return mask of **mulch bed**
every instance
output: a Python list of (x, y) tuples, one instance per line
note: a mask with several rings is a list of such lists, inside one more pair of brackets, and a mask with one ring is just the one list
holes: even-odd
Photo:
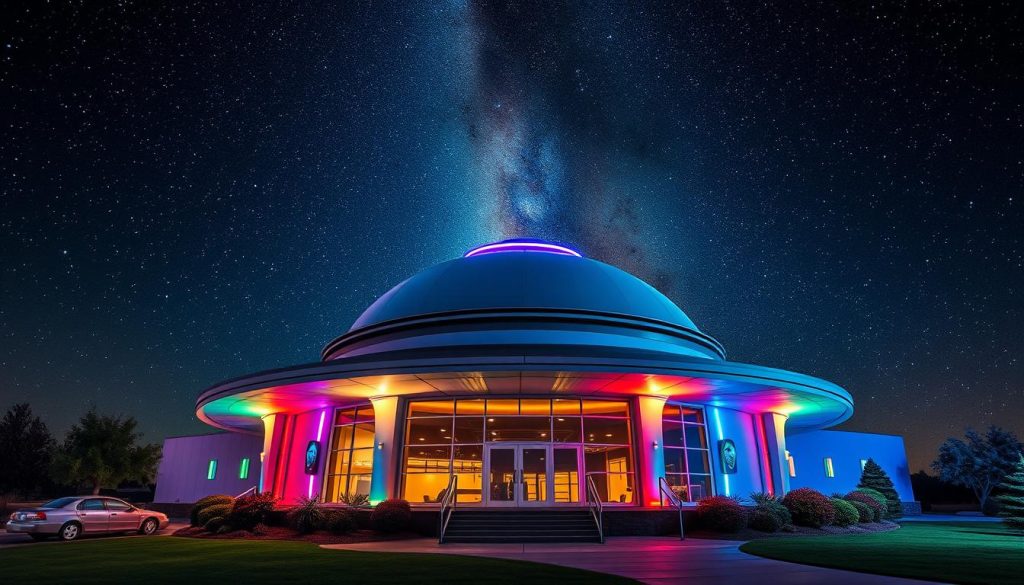
[(723, 540), (746, 541), (758, 539), (800, 536), (820, 536), (858, 534), (863, 534), (892, 531), (900, 527), (894, 522), (882, 521), (884, 522), (856, 524), (848, 527), (827, 526), (819, 529), (799, 526), (793, 526), (791, 531), (780, 530), (779, 532), (771, 533), (758, 531), (746, 528), (736, 533), (720, 533), (703, 530), (687, 531), (686, 537), (715, 540)]
[(302, 535), (289, 528), (283, 527), (268, 527), (259, 534), (242, 530), (221, 534), (211, 534), (198, 527), (185, 527), (174, 532), (172, 536), (208, 539), (274, 540), (306, 541), (316, 544), (348, 544), (366, 542), (402, 540), (423, 537), (419, 534), (411, 532), (391, 533), (387, 534), (369, 530), (357, 530), (348, 534), (338, 535), (323, 531)]

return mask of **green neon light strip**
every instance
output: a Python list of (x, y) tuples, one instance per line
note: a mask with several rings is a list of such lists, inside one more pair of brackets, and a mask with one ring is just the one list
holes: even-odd
[(217, 460), (214, 459), (209, 461), (207, 477), (208, 480), (214, 480), (216, 476), (217, 466)]
[(241, 461), (239, 476), (240, 479), (247, 479), (249, 472), (250, 458), (243, 458)]

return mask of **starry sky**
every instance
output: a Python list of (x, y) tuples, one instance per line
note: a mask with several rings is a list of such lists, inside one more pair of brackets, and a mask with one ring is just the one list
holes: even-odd
[(316, 361), (324, 343), (342, 332), (373, 299), (410, 274), (488, 241), (523, 235), (571, 243), (588, 256), (620, 266), (656, 285), (726, 347), (731, 359), (811, 373), (843, 385), (855, 397), (856, 414), (840, 428), (905, 435), (913, 470), (933, 460), (939, 441), (968, 427), (998, 424), (1024, 435), (1024, 309), (1024, 212), (1024, 19), (1015, 2), (717, 2), (592, 2), (554, 6), (549, 2), (182, 2), (7, 2), (0, 26), (0, 409), (25, 400), (60, 434), (88, 407), (137, 416), (150, 439), (207, 430), (193, 415), (196, 394), (218, 380), (262, 369)]

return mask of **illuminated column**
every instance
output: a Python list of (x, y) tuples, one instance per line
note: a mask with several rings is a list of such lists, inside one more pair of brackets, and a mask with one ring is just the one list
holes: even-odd
[[(258, 489), (260, 492), (267, 491), (274, 492), (276, 475), (279, 461), (283, 447), (284, 431), (288, 415), (281, 413), (275, 413), (262, 417), (264, 432), (263, 449), (261, 453), (261, 470)], [(279, 492), (274, 494), (280, 496)]]
[(775, 489), (775, 494), (781, 496), (789, 491), (789, 465), (786, 455), (785, 424), (788, 419), (786, 415), (768, 412), (760, 415), (764, 424), (764, 434), (768, 456), (770, 463), (771, 482)]
[(638, 455), (637, 469), (638, 473), (637, 483), (640, 492), (638, 497), (643, 499), (637, 501), (646, 506), (655, 506), (660, 504), (659, 478), (665, 474), (662, 419), (666, 398), (653, 396), (640, 396), (638, 400), (638, 407), (639, 443), (636, 450)]
[(400, 450), (397, 441), (398, 434), (397, 422), (398, 396), (370, 398), (374, 409), (375, 445), (370, 492), (370, 501), (374, 504), (390, 497), (398, 497), (397, 493), (392, 493), (396, 488), (397, 461), (400, 456)]

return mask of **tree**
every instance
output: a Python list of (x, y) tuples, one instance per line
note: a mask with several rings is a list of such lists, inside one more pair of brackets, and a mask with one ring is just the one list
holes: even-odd
[(876, 490), (884, 496), (886, 500), (887, 513), (886, 518), (897, 518), (902, 516), (902, 504), (891, 480), (883, 469), (869, 457), (863, 468), (858, 488), (868, 488)]
[(1021, 454), (1013, 472), (1006, 476), (1000, 486), (1002, 493), (994, 497), (1000, 504), (1000, 515), (1004, 517), (1004, 523), (1012, 527), (1024, 530), (1024, 454)]
[(46, 426), (39, 417), (33, 416), (30, 406), (26, 402), (12, 406), (0, 421), (0, 492), (14, 492), (25, 496), (35, 494), (48, 483), (48, 474), (55, 441)]
[(932, 463), (932, 468), (937, 471), (942, 480), (970, 488), (978, 500), (982, 510), (986, 510), (990, 493), (1014, 468), (1022, 450), (1022, 445), (1013, 433), (992, 425), (983, 436), (970, 428), (965, 434), (965, 440), (949, 438), (940, 447), (938, 459)]
[(120, 483), (127, 480), (149, 481), (154, 477), (161, 453), (160, 444), (136, 444), (142, 434), (136, 431), (137, 421), (132, 417), (125, 418), (99, 415), (91, 409), (80, 421), (69, 430), (61, 450), (55, 458), (54, 475), (61, 481), (72, 483), (87, 483), (94, 494), (98, 494), (101, 487), (115, 487)]

